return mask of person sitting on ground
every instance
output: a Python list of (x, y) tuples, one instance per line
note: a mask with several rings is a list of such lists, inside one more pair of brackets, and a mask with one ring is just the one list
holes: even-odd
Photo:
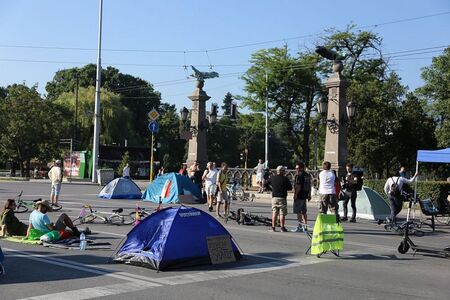
[(0, 238), (7, 235), (16, 236), (25, 236), (27, 232), (28, 225), (18, 220), (14, 213), (14, 209), (16, 208), (16, 203), (14, 199), (7, 199), (5, 204), (0, 216)]
[(50, 231), (55, 230), (59, 231), (67, 229), (66, 227), (70, 228), (73, 234), (73, 235), (77, 236), (81, 235), (77, 227), (75, 227), (72, 221), (67, 214), (63, 213), (59, 217), (55, 224), (50, 221), (50, 219), (46, 213), (52, 210), (51, 205), (48, 200), (42, 200), (37, 202), (36, 203), (36, 207), (30, 215), (29, 220), (29, 224), (27, 233), (27, 237), (29, 237), (31, 229), (36, 229), (44, 234)]

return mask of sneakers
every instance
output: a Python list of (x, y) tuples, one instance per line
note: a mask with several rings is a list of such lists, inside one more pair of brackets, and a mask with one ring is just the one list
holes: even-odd
[(288, 232), (288, 231), (285, 227), (281, 227), (281, 232)]
[(209, 212), (212, 212), (213, 211), (213, 207), (211, 205), (209, 208)]
[(341, 216), (340, 221), (348, 221), (348, 218), (346, 217), (342, 217)]
[(271, 227), (271, 229), (267, 230), (271, 232), (276, 232), (276, 231), (275, 227)]
[(348, 221), (351, 223), (356, 223), (356, 219), (352, 218)]
[(303, 227), (299, 225), (298, 227), (290, 231), (293, 232), (303, 232), (304, 230), (304, 228)]

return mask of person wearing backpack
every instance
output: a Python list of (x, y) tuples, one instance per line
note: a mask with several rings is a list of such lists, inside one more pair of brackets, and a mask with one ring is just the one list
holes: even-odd
[(403, 196), (402, 198), (403, 186), (405, 184), (411, 184), (416, 180), (418, 173), (416, 173), (411, 179), (407, 179), (400, 176), (392, 176), (388, 178), (385, 184), (384, 189), (389, 201), (390, 205), (390, 211), (391, 209), (389, 221), (395, 224), (396, 222), (396, 216), (401, 212), (403, 205)]

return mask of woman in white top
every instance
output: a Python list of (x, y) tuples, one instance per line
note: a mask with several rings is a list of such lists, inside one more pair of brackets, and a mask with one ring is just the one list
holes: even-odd
[(209, 207), (209, 211), (212, 212), (213, 210), (213, 201), (215, 196), (216, 188), (217, 175), (218, 171), (213, 167), (213, 163), (208, 161), (207, 166), (207, 167), (204, 172), (202, 178), (205, 184), (205, 189), (207, 196), (207, 202)]

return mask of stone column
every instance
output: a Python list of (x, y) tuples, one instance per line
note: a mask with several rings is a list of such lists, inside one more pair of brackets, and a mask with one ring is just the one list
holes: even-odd
[(328, 103), (327, 120), (335, 120), (336, 122), (334, 126), (327, 121), (326, 131), (325, 148), (324, 160), (331, 162), (331, 168), (337, 171), (339, 177), (346, 175), (345, 164), (347, 163), (348, 149), (347, 142), (348, 134), (346, 106), (347, 105), (346, 94), (346, 89), (350, 84), (341, 73), (343, 68), (342, 62), (337, 61), (333, 63), (333, 74), (324, 85), (328, 88)]
[(208, 159), (207, 155), (206, 134), (206, 128), (200, 129), (207, 124), (206, 113), (206, 101), (210, 99), (210, 98), (203, 89), (204, 83), (203, 81), (197, 81), (196, 88), (188, 98), (192, 100), (191, 123), (191, 127), (198, 129), (192, 133), (192, 137), (189, 139), (189, 143), (187, 161), (189, 167), (195, 160), (199, 163), (201, 168), (204, 169), (206, 165)]

